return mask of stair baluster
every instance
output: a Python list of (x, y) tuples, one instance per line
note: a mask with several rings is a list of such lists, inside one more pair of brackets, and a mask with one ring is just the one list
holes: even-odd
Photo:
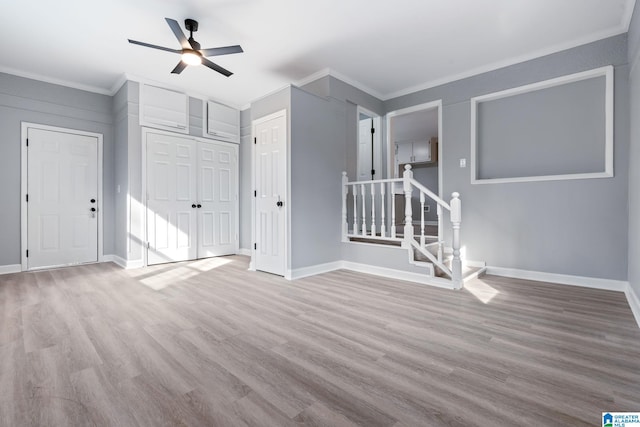
[(421, 227), (420, 243), (421, 247), (425, 247), (425, 219), (424, 214), (425, 196), (423, 192), (420, 192), (420, 196), (421, 216), (421, 220), (420, 229)]
[(365, 184), (361, 184), (361, 188), (362, 208), (362, 228), (361, 232), (362, 236), (366, 236), (367, 232), (366, 217), (366, 195)]
[(405, 196), (405, 212), (404, 235), (404, 239), (403, 243), (404, 247), (409, 248), (411, 247), (411, 242), (413, 239), (412, 208), (411, 202), (412, 190), (413, 190), (412, 185), (413, 173), (411, 169), (411, 165), (407, 164), (403, 173), (403, 188)]
[(376, 232), (375, 211), (375, 184), (371, 182), (371, 232), (371, 236), (376, 236)]
[(347, 173), (343, 171), (342, 176), (342, 184), (343, 188), (342, 201), (342, 241), (344, 242), (348, 241), (347, 237), (348, 231), (347, 205), (348, 191), (348, 184), (347, 186), (348, 180)]
[(357, 185), (352, 185), (353, 201), (353, 220), (354, 224), (353, 229), (353, 234), (357, 234), (358, 230), (358, 219), (357, 198), (358, 193), (357, 189)]
[(385, 183), (381, 181), (380, 185), (381, 201), (381, 225), (380, 229), (381, 237), (386, 237), (385, 211)]

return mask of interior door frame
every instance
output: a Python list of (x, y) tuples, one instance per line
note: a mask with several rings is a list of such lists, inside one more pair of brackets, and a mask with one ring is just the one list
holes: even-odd
[[(391, 137), (391, 118), (419, 111), (437, 108), (438, 114), (438, 195), (441, 199), (446, 200), (443, 196), (443, 138), (442, 115), (442, 99), (437, 100), (413, 106), (392, 111), (385, 115), (386, 132), (385, 133), (386, 138), (387, 160), (387, 172), (388, 178), (395, 178), (396, 170), (395, 172), (394, 142)], [(438, 225), (439, 235), (443, 237), (443, 219), (439, 217)]]
[(239, 208), (240, 172), (239, 144), (232, 142), (199, 137), (191, 135), (168, 131), (146, 127), (141, 127), (141, 181), (142, 187), (141, 192), (143, 200), (141, 204), (142, 208), (140, 222), (142, 226), (144, 241), (142, 244), (142, 253), (143, 267), (148, 267), (148, 255), (149, 243), (147, 223), (147, 212), (148, 208), (147, 203), (148, 199), (147, 188), (147, 135), (150, 133), (160, 134), (175, 137), (191, 139), (197, 142), (210, 143), (228, 144), (236, 146), (236, 181), (237, 189), (235, 201), (236, 217), (234, 230), (236, 238), (236, 254), (239, 250), (239, 230), (240, 212)]
[(21, 271), (28, 271), (28, 260), (26, 254), (26, 249), (28, 245), (28, 205), (26, 198), (28, 191), (28, 153), (27, 144), (28, 130), (30, 128), (82, 136), (94, 137), (97, 138), (97, 199), (98, 219), (97, 230), (98, 228), (97, 245), (97, 262), (104, 262), (103, 233), (103, 134), (78, 130), (23, 121), (21, 124), (21, 228)]
[[(252, 121), (251, 128), (251, 139), (254, 143), (252, 147), (251, 170), (251, 176), (252, 192), (257, 191), (256, 174), (256, 145), (255, 143), (257, 136), (255, 130), (257, 125), (281, 117), (285, 117), (287, 137), (285, 145), (286, 171), (286, 183), (284, 211), (284, 220), (285, 226), (283, 231), (284, 235), (284, 277), (288, 280), (292, 280), (292, 275), (290, 265), (290, 247), (289, 234), (290, 225), (289, 221), (291, 210), (291, 200), (290, 196), (291, 192), (290, 144), (289, 119), (287, 109), (283, 109), (274, 113), (266, 115)], [(257, 218), (256, 213), (256, 198), (254, 195), (251, 199), (251, 258), (249, 266), (249, 271), (256, 271), (255, 261), (256, 257), (256, 222)]]

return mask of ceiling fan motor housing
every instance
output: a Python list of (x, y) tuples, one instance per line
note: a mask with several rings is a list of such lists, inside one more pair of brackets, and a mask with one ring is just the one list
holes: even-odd
[(187, 31), (192, 32), (196, 32), (198, 29), (198, 22), (192, 19), (185, 19), (185, 27)]

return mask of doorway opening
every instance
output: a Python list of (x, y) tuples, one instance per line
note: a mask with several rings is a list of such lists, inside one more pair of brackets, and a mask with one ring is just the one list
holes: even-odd
[[(387, 133), (387, 146), (389, 178), (395, 178), (402, 177), (405, 165), (410, 164), (413, 172), (413, 178), (442, 198), (443, 186), (442, 155), (442, 101), (439, 100), (387, 113), (386, 117)], [(441, 235), (442, 225), (439, 220), (436, 201), (428, 200), (424, 207), (424, 215), (427, 225), (432, 231), (427, 234)], [(392, 197), (396, 212), (404, 212), (405, 200), (402, 188), (398, 185), (394, 190)], [(412, 211), (418, 214), (421, 209), (418, 195), (413, 195), (412, 200)], [(393, 226), (400, 228), (404, 226), (403, 219), (400, 215)]]
[(381, 120), (380, 116), (363, 108), (358, 105), (358, 132), (357, 161), (357, 181), (383, 179), (382, 160), (382, 143)]

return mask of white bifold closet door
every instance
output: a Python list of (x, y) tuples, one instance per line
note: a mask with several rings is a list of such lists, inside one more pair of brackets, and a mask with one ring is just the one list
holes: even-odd
[(147, 138), (147, 236), (149, 244), (147, 261), (149, 265), (167, 262), (181, 261), (236, 253), (238, 245), (237, 226), (238, 217), (237, 202), (237, 166), (237, 146), (233, 144), (200, 141), (187, 137), (148, 132)]

